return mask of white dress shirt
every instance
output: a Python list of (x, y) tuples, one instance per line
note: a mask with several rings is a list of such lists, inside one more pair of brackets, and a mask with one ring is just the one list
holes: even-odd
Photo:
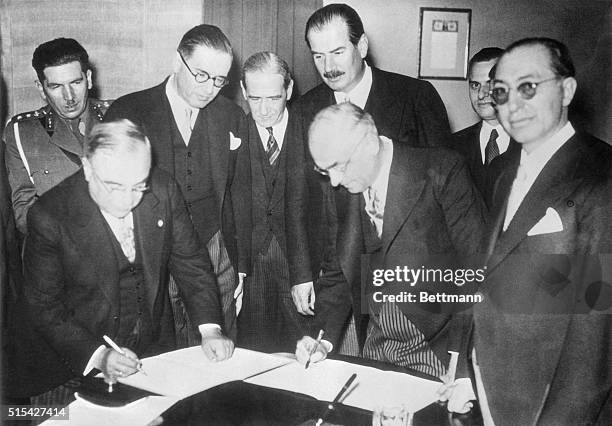
[[(273, 134), (278, 146), (279, 150), (282, 150), (283, 141), (288, 122), (288, 117), (289, 113), (286, 107), (280, 121), (271, 127), (272, 127)], [(267, 151), (267, 143), (270, 135), (266, 127), (262, 127), (256, 122), (255, 122), (261, 141), (265, 151)]]
[(510, 192), (503, 229), (505, 232), (511, 221), (531, 187), (545, 166), (552, 157), (576, 132), (569, 121), (559, 131), (548, 140), (538, 146), (533, 152), (528, 153), (522, 148), (519, 167)]
[(176, 123), (185, 144), (188, 145), (191, 135), (193, 129), (200, 109), (191, 107), (179, 94), (177, 90), (174, 75), (171, 75), (168, 79), (165, 88), (165, 92), (167, 97)]
[[(373, 183), (370, 187), (376, 193), (376, 197), (378, 200), (376, 212), (380, 214), (379, 218), (372, 217), (368, 212), (370, 219), (376, 227), (376, 230), (379, 237), (382, 235), (384, 210), (385, 210), (386, 198), (388, 190), (388, 185), (391, 165), (393, 157), (393, 142), (388, 138), (383, 136), (379, 136), (382, 142), (383, 156), (381, 160), (381, 167), (379, 172)], [(367, 207), (373, 204), (368, 190), (363, 192), (367, 213)]]
[(372, 72), (370, 67), (364, 62), (365, 67), (364, 74), (360, 82), (349, 92), (343, 92), (335, 91), (334, 96), (337, 104), (349, 101), (353, 104), (358, 106), (362, 109), (364, 109), (372, 86)]
[(496, 126), (492, 126), (487, 122), (483, 120), (479, 136), (480, 144), (481, 159), (483, 164), (485, 164), (486, 158), (485, 150), (490, 138), (491, 133), (494, 129), (498, 131), (498, 136), (496, 141), (498, 146), (500, 155), (506, 152), (509, 146), (510, 141), (510, 137), (500, 124)]

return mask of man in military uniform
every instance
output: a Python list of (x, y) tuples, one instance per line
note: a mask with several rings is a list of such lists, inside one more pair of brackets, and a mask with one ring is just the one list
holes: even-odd
[(26, 218), (28, 210), (37, 198), (67, 177), (80, 169), (84, 137), (94, 125), (101, 120), (110, 103), (89, 98), (88, 93), (92, 86), (92, 75), (86, 50), (74, 39), (58, 38), (39, 45), (33, 53), (32, 64), (38, 78), (36, 84), (41, 96), (48, 104), (38, 110), (17, 115), (6, 126), (3, 139), (6, 144), (6, 162), (10, 184), (12, 189), (12, 201), (18, 229), (25, 234), (27, 229)]

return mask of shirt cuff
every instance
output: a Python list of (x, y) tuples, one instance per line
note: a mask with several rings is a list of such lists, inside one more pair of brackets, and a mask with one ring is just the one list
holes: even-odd
[(321, 340), (321, 345), (323, 346), (327, 353), (331, 353), (332, 352), (334, 347), (332, 343), (331, 342), (324, 339)]
[(98, 347), (89, 360), (83, 372), (83, 376), (85, 376), (89, 374), (94, 368), (99, 368), (101, 367), (100, 363), (100, 359), (106, 348), (106, 346), (102, 345)]
[(220, 325), (212, 323), (207, 323), (205, 324), (200, 324), (198, 327), (199, 330), (202, 335), (208, 331), (217, 330), (221, 331), (221, 329)]

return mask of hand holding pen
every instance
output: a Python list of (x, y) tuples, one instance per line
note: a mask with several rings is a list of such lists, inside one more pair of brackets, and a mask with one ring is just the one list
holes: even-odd
[(112, 339), (105, 335), (103, 338), (112, 350), (108, 350), (104, 353), (101, 364), (101, 369), (109, 386), (109, 392), (112, 392), (112, 386), (116, 381), (116, 377), (126, 377), (140, 370), (144, 374), (145, 374), (137, 355), (128, 349), (119, 347)]
[(322, 340), (324, 334), (324, 330), (320, 330), (316, 340), (309, 336), (305, 336), (297, 342), (296, 349), (296, 357), (299, 363), (305, 364), (305, 368), (308, 368), (311, 364), (322, 360), (326, 358), (328, 352), (333, 348), (329, 342)]

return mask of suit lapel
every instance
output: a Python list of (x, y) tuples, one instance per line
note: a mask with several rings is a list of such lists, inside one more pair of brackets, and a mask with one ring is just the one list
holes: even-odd
[(164, 246), (164, 227), (169, 226), (165, 212), (159, 208), (159, 200), (154, 191), (146, 193), (141, 202), (133, 211), (136, 246), (141, 255), (143, 269), (145, 276), (145, 281), (148, 285), (147, 290), (147, 301), (150, 312), (154, 312), (154, 306), (160, 283), (159, 270), (162, 263), (160, 247)]
[[(205, 120), (208, 147), (203, 148), (209, 150), (211, 169), (212, 169), (213, 183), (216, 192), (219, 196), (219, 206), (222, 207), (223, 197), (225, 192), (230, 151), (230, 136), (226, 125), (227, 117), (222, 112), (216, 108), (214, 101), (205, 108), (200, 110), (198, 121)], [(234, 137), (240, 137), (240, 135), (234, 135)]]
[(421, 176), (426, 175), (420, 172), (421, 165), (414, 162), (403, 147), (398, 144), (392, 144), (394, 149), (388, 184), (383, 223), (382, 242), (383, 240), (383, 253), (387, 253), (390, 247), (401, 228), (412, 213), (425, 186), (425, 182)]
[[(387, 80), (381, 77), (378, 70), (372, 66), (372, 85), (364, 110), (375, 116), (382, 114), (386, 114), (390, 111), (396, 111), (401, 110), (399, 103), (401, 98), (391, 91), (387, 84)], [(391, 138), (397, 137), (396, 135), (380, 133), (382, 135)]]
[(83, 259), (95, 260), (96, 268), (99, 273), (97, 279), (98, 284), (111, 306), (118, 306), (119, 298), (117, 260), (114, 253), (111, 237), (107, 229), (107, 225), (99, 209), (88, 193), (88, 187), (82, 171), (79, 171), (81, 179), (75, 186), (74, 199), (80, 201), (73, 204), (75, 208), (71, 212), (70, 222), (75, 224), (75, 239), (78, 243)]
[(155, 88), (154, 97), (149, 114), (145, 121), (146, 128), (145, 130), (148, 137), (156, 141), (154, 145), (157, 151), (155, 160), (155, 165), (162, 169), (169, 171), (174, 171), (174, 151), (173, 144), (174, 142), (171, 129), (176, 125), (170, 104), (165, 93), (166, 79), (163, 83)]
[[(495, 254), (499, 256), (499, 261), (503, 260), (518, 244), (526, 238), (529, 230), (545, 215), (547, 208), (557, 205), (559, 201), (576, 187), (577, 183), (573, 178), (577, 165), (576, 159), (579, 146), (574, 137), (572, 138), (556, 152), (543, 169), (530, 189), (515, 214), (506, 231), (501, 234), (494, 250)], [(489, 268), (494, 267), (490, 264)]]
[(337, 249), (340, 265), (350, 286), (359, 285), (358, 278), (360, 275), (360, 262), (363, 246), (363, 237), (361, 229), (360, 197), (363, 197), (362, 194), (351, 194), (343, 188), (331, 188), (331, 195), (334, 199), (336, 207), (338, 227), (337, 244)]

